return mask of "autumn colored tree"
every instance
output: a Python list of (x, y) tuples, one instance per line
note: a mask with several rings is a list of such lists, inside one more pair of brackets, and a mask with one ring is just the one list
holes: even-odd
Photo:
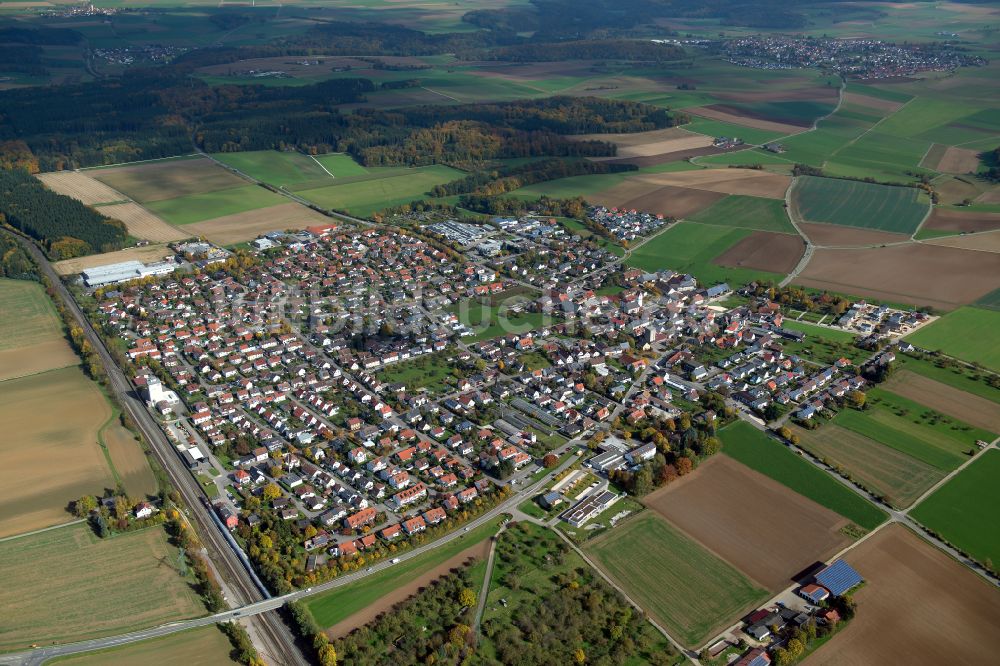
[(676, 462), (677, 471), (679, 476), (683, 476), (687, 474), (692, 471), (693, 467), (693, 463), (691, 459), (686, 457), (679, 457)]
[(476, 594), (471, 588), (464, 588), (460, 591), (459, 598), (459, 602), (462, 606), (471, 607), (476, 604)]
[(265, 500), (269, 501), (273, 501), (281, 496), (281, 491), (279, 486), (274, 483), (269, 483), (263, 490), (262, 495)]
[(554, 453), (549, 453), (544, 456), (542, 461), (545, 468), (550, 468), (555, 467), (558, 462), (558, 458)]

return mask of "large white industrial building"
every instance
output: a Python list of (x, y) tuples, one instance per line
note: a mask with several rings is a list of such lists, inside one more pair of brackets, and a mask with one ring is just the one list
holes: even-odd
[(88, 287), (98, 287), (110, 284), (115, 284), (152, 276), (165, 275), (171, 273), (177, 268), (178, 264), (172, 260), (168, 260), (147, 264), (135, 260), (99, 266), (85, 270), (80, 274)]

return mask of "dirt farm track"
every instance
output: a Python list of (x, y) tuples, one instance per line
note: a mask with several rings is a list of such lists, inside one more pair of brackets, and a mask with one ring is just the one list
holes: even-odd
[(848, 553), (845, 558), (868, 582), (855, 595), (859, 610), (852, 623), (806, 660), (807, 666), (866, 666), (876, 664), (946, 664), (983, 665), (996, 664), (1000, 649), (1000, 633), (997, 629), (997, 619), (1000, 615), (1000, 593), (984, 581), (901, 525), (894, 523)]
[(768, 589), (777, 591), (791, 584), (791, 577), (816, 561), (832, 555), (849, 543), (849, 539), (838, 531), (850, 521), (725, 455), (715, 455), (705, 462), (691, 475), (647, 496), (645, 504), (665, 517), (688, 535)]

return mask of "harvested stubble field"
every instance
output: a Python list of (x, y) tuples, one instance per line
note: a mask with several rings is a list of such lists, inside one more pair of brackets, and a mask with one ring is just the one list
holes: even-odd
[(166, 244), (154, 244), (140, 247), (135, 247), (108, 253), (92, 255), (59, 261), (53, 264), (54, 269), (61, 275), (71, 275), (96, 266), (133, 260), (148, 262), (158, 261), (174, 254)]
[(803, 240), (796, 235), (763, 231), (753, 231), (712, 261), (718, 265), (767, 271), (773, 273), (786, 274), (792, 271), (804, 254), (805, 248)]
[(863, 247), (908, 241), (909, 236), (903, 234), (847, 227), (833, 224), (800, 222), (798, 226), (807, 237), (817, 246), (844, 247)]
[(0, 382), (0, 421), (8, 432), (18, 432), (18, 438), (1, 438), (0, 449), (6, 463), (0, 470), (0, 482), (6, 490), (0, 502), (0, 537), (15, 534), (66, 522), (72, 517), (65, 511), (69, 503), (85, 494), (98, 494), (114, 486), (114, 480), (97, 440), (98, 431), (111, 414), (110, 406), (95, 384), (76, 366)]
[(1000, 408), (995, 402), (959, 389), (906, 369), (901, 369), (880, 386), (894, 393), (949, 415), (977, 427), (996, 433), (1000, 433)]
[(805, 176), (797, 178), (791, 193), (791, 202), (802, 220), (900, 233), (913, 234), (929, 210), (929, 206), (918, 201), (918, 190), (914, 188), (881, 185), (841, 179)]
[(588, 140), (609, 142), (617, 146), (617, 153), (616, 157), (594, 158), (598, 160), (611, 160), (629, 157), (645, 157), (712, 146), (712, 138), (679, 128), (671, 128), (644, 132), (620, 134), (588, 134), (571, 137), (575, 140), (584, 141)]
[(61, 325), (56, 312), (40, 284), (34, 282), (0, 279), (0, 381), (26, 376), (45, 371), (78, 364), (79, 360), (63, 336)]
[(87, 205), (92, 205), (125, 200), (126, 197), (114, 189), (82, 172), (72, 171), (60, 171), (40, 174), (36, 175), (48, 188), (56, 192), (76, 199)]
[(863, 435), (834, 424), (826, 424), (819, 429), (808, 431), (795, 426), (794, 431), (799, 435), (802, 447), (819, 457), (842, 468), (867, 487), (884, 495), (892, 505), (903, 508), (908, 506), (925, 491), (944, 476), (944, 472), (911, 456), (884, 445)]
[(924, 224), (922, 229), (933, 229), (945, 231), (966, 232), (978, 232), (996, 230), (1000, 230), (1000, 213), (970, 212), (940, 208), (935, 208), (930, 216)]
[(589, 542), (584, 549), (593, 560), (654, 618), (663, 625), (682, 643), (690, 647), (696, 646), (768, 596), (768, 592), (756, 586), (738, 571), (672, 527), (662, 518), (651, 512), (644, 512)]
[(192, 157), (183, 159), (173, 159), (126, 166), (88, 170), (86, 174), (106, 184), (138, 202), (145, 203), (244, 186), (247, 182), (204, 157)]
[(662, 186), (652, 185), (647, 181), (629, 178), (620, 184), (608, 189), (588, 196), (588, 200), (600, 205), (645, 211), (651, 213), (668, 215), (679, 219), (687, 217), (702, 210), (723, 198), (722, 194), (701, 190), (670, 186)]
[(922, 243), (910, 244), (880, 248), (850, 249), (818, 249), (803, 272), (795, 281), (798, 285), (890, 301), (932, 306), (944, 310), (952, 310), (961, 305), (971, 303), (1000, 286), (1000, 254), (951, 248)]
[(107, 650), (86, 653), (59, 659), (56, 663), (62, 666), (148, 666), (152, 664), (184, 664), (184, 666), (205, 666), (234, 665), (242, 663), (231, 659), (232, 646), (229, 640), (215, 624), (170, 635), (165, 637), (143, 641)]
[(250, 240), (270, 231), (281, 231), (289, 229), (302, 229), (309, 226), (331, 224), (331, 219), (307, 207), (294, 202), (290, 202), (246, 212), (228, 215), (190, 224), (184, 225), (183, 231), (189, 235), (201, 236), (220, 245), (231, 245)]
[(158, 490), (158, 486), (143, 450), (135, 435), (125, 428), (115, 418), (100, 434), (101, 438), (106, 446), (109, 454), (126, 490), (131, 496), (140, 497), (155, 495)]
[(153, 528), (99, 540), (88, 525), (79, 524), (0, 542), (0, 569), (5, 573), (6, 583), (0, 591), (0, 608), (17, 608), (17, 613), (7, 613), (0, 627), (0, 650), (26, 649), (32, 643), (63, 643), (125, 632), (204, 614), (200, 600), (190, 587), (191, 581), (177, 572), (178, 550), (169, 544), (163, 528)]
[(134, 202), (129, 202), (99, 207), (99, 212), (108, 217), (122, 221), (126, 226), (129, 234), (134, 237), (155, 242), (168, 242), (182, 240), (192, 235), (171, 225), (145, 208)]
[(659, 174), (644, 174), (633, 178), (654, 185), (690, 188), (725, 194), (735, 194), (782, 199), (790, 183), (790, 178), (784, 175), (776, 174), (761, 170), (734, 168), (710, 169)]
[(643, 502), (708, 549), (743, 572), (758, 584), (774, 592), (783, 589), (792, 583), (792, 577), (818, 560), (825, 560), (851, 542), (840, 530), (849, 523), (847, 519), (726, 456), (713, 456), (693, 473), (646, 497)]
[(986, 666), (995, 662), (1000, 649), (1000, 632), (996, 632), (996, 618), (1000, 617), (1000, 596), (993, 587), (901, 525), (891, 525), (846, 554), (845, 558), (868, 581), (855, 595), (859, 611), (852, 623), (809, 657), (809, 666), (866, 666), (872, 664), (962, 664)]
[(710, 119), (747, 127), (775, 132), (784, 135), (789, 135), (804, 131), (804, 126), (757, 118), (741, 113), (737, 110), (725, 105), (710, 105), (687, 110), (690, 114)]

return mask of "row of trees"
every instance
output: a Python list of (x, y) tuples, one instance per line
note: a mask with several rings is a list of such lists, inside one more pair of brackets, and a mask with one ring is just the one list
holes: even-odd
[(513, 216), (519, 216), (531, 211), (543, 215), (547, 215), (574, 218), (581, 218), (585, 215), (587, 204), (582, 197), (578, 197), (567, 199), (560, 199), (543, 196), (536, 200), (530, 201), (513, 197), (491, 196), (472, 194), (460, 196), (458, 203), (459, 207), (476, 212), (490, 215)]
[(5, 223), (41, 242), (54, 259), (63, 259), (92, 253), (116, 250), (124, 246), (127, 236), (127, 230), (122, 222), (104, 217), (91, 208), (70, 197), (54, 193), (23, 169), (0, 170), (0, 223)]
[(445, 197), (460, 194), (473, 193), (489, 196), (501, 195), (531, 184), (572, 176), (613, 173), (637, 170), (637, 166), (630, 164), (613, 164), (580, 160), (544, 159), (525, 164), (497, 169), (478, 171), (460, 179), (434, 186), (429, 193), (434, 197)]
[(0, 237), (0, 277), (5, 277), (10, 279), (31, 280), (39, 280), (35, 264), (17, 240), (3, 233)]

